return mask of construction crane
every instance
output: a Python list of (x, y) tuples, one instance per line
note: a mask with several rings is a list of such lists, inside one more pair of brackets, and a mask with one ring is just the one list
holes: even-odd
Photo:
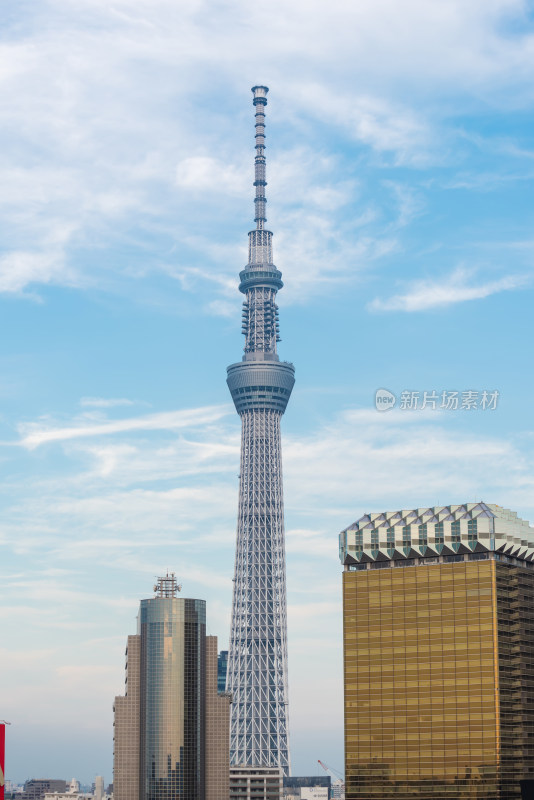
[(344, 799), (345, 793), (345, 784), (344, 779), (341, 773), (335, 770), (327, 765), (319, 759), (318, 762), (325, 771), (335, 778), (341, 781), (339, 788), (341, 789), (340, 793)]

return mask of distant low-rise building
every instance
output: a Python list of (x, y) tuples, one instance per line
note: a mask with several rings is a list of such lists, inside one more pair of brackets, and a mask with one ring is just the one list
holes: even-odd
[(20, 796), (20, 800), (42, 800), (47, 792), (49, 793), (53, 792), (64, 793), (67, 789), (67, 783), (65, 780), (57, 779), (35, 779), (33, 778), (25, 782), (23, 792)]
[(283, 794), (284, 800), (329, 800), (330, 794), (331, 779), (328, 774), (323, 776), (304, 776), (284, 777), (283, 782)]
[(283, 793), (283, 772), (280, 767), (239, 766), (230, 766), (230, 791), (229, 796), (230, 800), (281, 800)]
[(300, 796), (301, 800), (329, 800), (329, 790), (325, 787), (318, 787), (315, 786), (311, 787), (302, 787)]
[(87, 792), (82, 791), (79, 781), (73, 778), (65, 792), (46, 792), (43, 797), (43, 800), (112, 800), (112, 795), (104, 793), (104, 780), (101, 776), (97, 776), (95, 782), (91, 791)]
[(345, 784), (342, 779), (338, 778), (332, 783), (331, 790), (331, 794), (332, 800), (345, 800)]
[(83, 800), (88, 796), (81, 792), (80, 783), (73, 777), (64, 792), (54, 791), (50, 791), (45, 793), (43, 800), (62, 800), (62, 798), (66, 798), (69, 800)]

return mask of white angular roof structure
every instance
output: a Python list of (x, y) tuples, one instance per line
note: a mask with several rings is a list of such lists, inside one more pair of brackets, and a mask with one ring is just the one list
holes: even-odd
[(534, 561), (534, 528), (514, 512), (497, 505), (481, 502), (442, 506), (366, 514), (339, 534), (340, 560), (345, 565), (378, 561), (405, 559), (421, 559), (477, 553), (495, 552), (529, 562)]

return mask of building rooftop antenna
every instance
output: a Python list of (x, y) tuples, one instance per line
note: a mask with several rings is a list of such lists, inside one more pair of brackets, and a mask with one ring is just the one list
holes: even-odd
[(154, 586), (154, 590), (156, 597), (172, 598), (176, 596), (182, 589), (182, 585), (177, 582), (175, 573), (167, 571), (166, 576), (157, 577), (156, 582)]

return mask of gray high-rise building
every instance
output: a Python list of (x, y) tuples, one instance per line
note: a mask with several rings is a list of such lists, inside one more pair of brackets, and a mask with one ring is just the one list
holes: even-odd
[(255, 113), (255, 229), (249, 233), (249, 256), (247, 265), (240, 274), (240, 291), (244, 294), (243, 313), (244, 354), (242, 361), (228, 367), (227, 382), (242, 424), (238, 521), (231, 630), (226, 687), (232, 694), (230, 749), (232, 765), (282, 767), (284, 774), (289, 774), (286, 593), (283, 497), (280, 422), (294, 385), (294, 366), (280, 361), (276, 351), (279, 339), (277, 293), (282, 286), (281, 273), (273, 263), (271, 231), (265, 229), (266, 211), (265, 107), (267, 103), (267, 86), (254, 86), (253, 90)]
[(159, 578), (155, 588), (155, 597), (141, 601), (137, 635), (128, 637), (126, 656), (126, 696), (114, 698), (114, 800), (227, 800), (229, 788), (229, 695), (217, 694), (217, 637), (206, 637), (206, 601), (176, 597), (178, 588), (174, 574)]

